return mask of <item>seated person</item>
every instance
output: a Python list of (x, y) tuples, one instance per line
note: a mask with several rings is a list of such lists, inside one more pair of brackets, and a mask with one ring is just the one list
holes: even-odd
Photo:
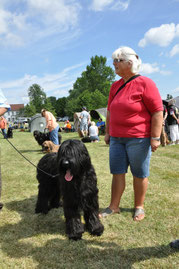
[(71, 131), (71, 125), (68, 119), (66, 122), (65, 131), (67, 132)]
[(105, 122), (101, 120), (103, 119), (99, 118), (98, 123), (97, 121), (96, 125), (98, 128), (100, 133), (103, 134), (105, 133)]
[(99, 132), (98, 128), (93, 120), (91, 123), (91, 126), (89, 128), (89, 135), (91, 142), (98, 142), (99, 140), (98, 132)]

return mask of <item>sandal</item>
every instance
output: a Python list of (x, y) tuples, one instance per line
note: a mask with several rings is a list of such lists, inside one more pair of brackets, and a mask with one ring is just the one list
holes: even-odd
[[(134, 221), (140, 221), (144, 219), (145, 215), (144, 209), (142, 208), (135, 208), (135, 212), (133, 217)], [(143, 217), (140, 217), (140, 215), (143, 215)]]
[(99, 214), (99, 217), (103, 217), (104, 218), (113, 214), (114, 214), (118, 213), (119, 215), (120, 211), (120, 210), (116, 212), (117, 211), (110, 209), (108, 206), (103, 212)]

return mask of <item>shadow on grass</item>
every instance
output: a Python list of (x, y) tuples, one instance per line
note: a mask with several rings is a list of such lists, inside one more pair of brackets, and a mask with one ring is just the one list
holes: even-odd
[[(35, 268), (41, 269), (48, 268), (74, 268), (72, 269), (95, 268), (101, 269), (108, 268), (133, 268), (133, 264), (154, 258), (158, 259), (165, 258), (175, 253), (175, 251), (171, 249), (169, 245), (162, 245), (147, 247), (141, 247), (124, 249), (119, 245), (113, 242), (105, 241), (105, 232), (101, 238), (89, 237), (89, 240), (84, 239), (79, 241), (72, 241), (67, 238), (65, 234), (65, 228), (62, 208), (51, 210), (48, 215), (34, 214), (34, 210), (37, 196), (32, 197), (24, 200), (10, 202), (4, 206), (9, 210), (19, 212), (21, 219), (18, 223), (12, 224), (6, 224), (0, 228), (1, 242), (1, 250), (9, 256), (9, 258), (18, 258), (21, 263), (23, 258), (27, 258), (31, 257), (37, 266)], [(47, 238), (48, 235), (57, 235), (58, 238)], [(42, 234), (45, 237), (41, 238)], [(127, 210), (124, 207), (123, 210)]]

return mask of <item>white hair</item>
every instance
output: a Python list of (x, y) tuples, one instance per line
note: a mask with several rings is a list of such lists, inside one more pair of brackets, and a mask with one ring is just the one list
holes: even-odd
[(92, 121), (91, 124), (91, 126), (95, 126), (96, 125), (94, 121)]
[(119, 48), (113, 52), (112, 57), (112, 59), (116, 59), (115, 58), (119, 59), (121, 58), (126, 60), (127, 61), (131, 61), (132, 63), (131, 71), (134, 73), (137, 73), (139, 70), (142, 62), (138, 55), (136, 53), (132, 48), (128, 47), (121, 47)]

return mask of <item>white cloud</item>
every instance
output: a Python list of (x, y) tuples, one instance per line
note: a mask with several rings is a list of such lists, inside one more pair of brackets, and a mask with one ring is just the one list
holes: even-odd
[(160, 70), (160, 69), (157, 63), (149, 64), (151, 63), (142, 63), (140, 70), (140, 73), (145, 74), (160, 73), (162, 75), (170, 75), (171, 73), (171, 71), (164, 70)]
[[(62, 0), (53, 0), (53, 5), (51, 0), (14, 0), (13, 3), (9, 0), (3, 1), (1, 0), (0, 7), (0, 45), (21, 46), (27, 42), (37, 41), (37, 37), (41, 38), (55, 34), (63, 33), (69, 31), (73, 31), (78, 25), (78, 21), (79, 13), (81, 8), (77, 0), (70, 0), (66, 1)], [(11, 6), (14, 5), (14, 8)]]
[(16, 80), (3, 82), (0, 82), (0, 87), (4, 92), (9, 103), (13, 104), (20, 103), (27, 103), (29, 102), (28, 93), (28, 88), (33, 84), (37, 84), (41, 86), (44, 90), (47, 96), (55, 96), (56, 98), (60, 98), (64, 96), (67, 96), (70, 89), (72, 89), (73, 85), (77, 78), (81, 74), (82, 70), (86, 64), (86, 62), (84, 62), (73, 66), (71, 66), (58, 73), (52, 74), (46, 74), (40, 77), (40, 76), (26, 74), (21, 78)]
[(160, 73), (162, 75), (167, 76), (172, 74), (172, 72), (170, 71), (165, 70), (161, 70)]
[(179, 93), (179, 87), (176, 88), (171, 92), (175, 93)]
[(126, 10), (128, 8), (130, 1), (130, 0), (123, 1), (121, 0), (120, 1), (114, 0), (93, 0), (90, 8), (95, 11), (103, 11), (107, 6), (109, 9), (116, 10)]
[(159, 68), (156, 63), (152, 64), (146, 63), (142, 63), (140, 70), (140, 72), (145, 74), (149, 74), (157, 72), (159, 72)]
[(173, 23), (169, 24), (163, 24), (159, 27), (152, 28), (148, 30), (145, 34), (143, 39), (140, 40), (138, 44), (140, 47), (144, 47), (149, 44), (154, 44), (159, 46), (164, 47), (168, 46), (173, 40), (175, 38), (179, 36), (179, 24), (176, 25)]
[(78, 21), (78, 13), (80, 9), (80, 5), (75, 1), (53, 0), (53, 5), (51, 0), (28, 0), (28, 8), (30, 12), (31, 10), (31, 16), (33, 17), (35, 11), (36, 19), (36, 20), (44, 25), (50, 26), (55, 24), (57, 28), (64, 31), (71, 27), (73, 28), (77, 23)]
[(171, 49), (170, 54), (171, 57), (176, 56), (174, 55), (179, 54), (179, 44), (176, 45)]

